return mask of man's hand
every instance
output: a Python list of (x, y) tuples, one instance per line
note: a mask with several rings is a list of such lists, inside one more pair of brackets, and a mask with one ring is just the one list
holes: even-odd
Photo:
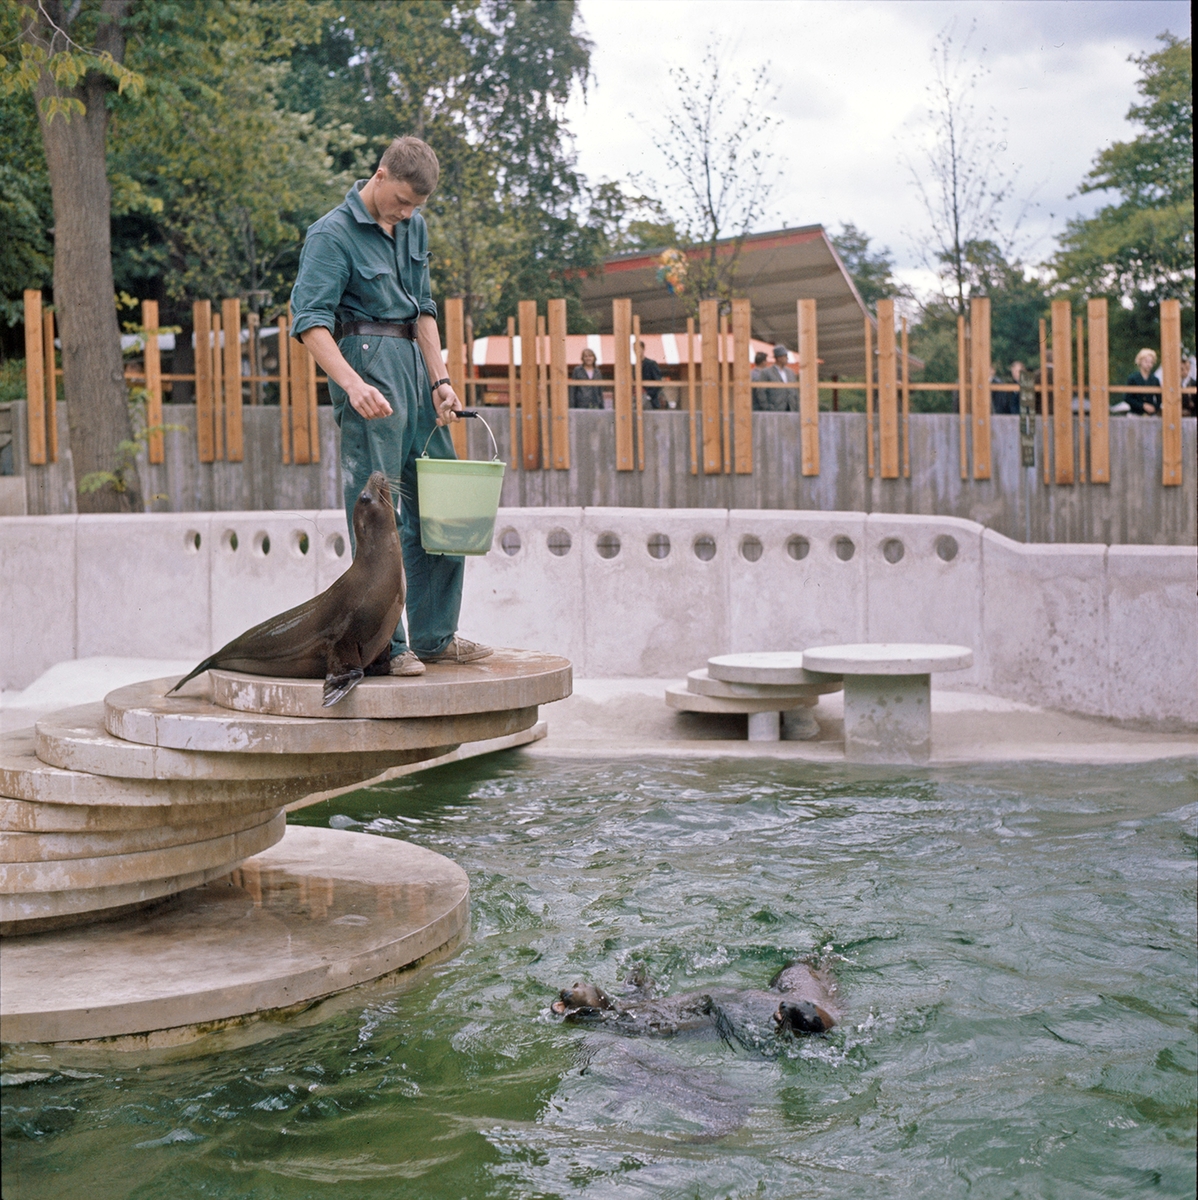
[(391, 415), (393, 410), (383, 393), (373, 386), (368, 384), (355, 374), (353, 378), (347, 380), (345, 388), (350, 404), (365, 419), (372, 419)]
[(438, 414), (437, 425), (447, 425), (459, 419), (456, 414), (461, 412), (463, 407), (451, 385), (446, 383), (441, 385), (433, 394), (434, 403)]

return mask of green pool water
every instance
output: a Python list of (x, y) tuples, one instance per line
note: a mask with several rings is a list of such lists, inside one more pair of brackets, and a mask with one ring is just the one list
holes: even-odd
[[(605, 1197), (1193, 1197), (1198, 1049), (1195, 926), (1198, 774), (1176, 764), (1129, 768), (981, 768), (888, 774), (785, 763), (575, 762), (515, 755), (435, 771), (304, 811), (297, 819), (408, 839), (451, 856), (468, 871), (473, 889), (472, 936), (456, 956), (399, 985), (361, 993), (328, 1019), (253, 1044), (170, 1062), (128, 1056), (86, 1066), (6, 1062), (3, 1097), (4, 1200), (144, 1198)], [(556, 988), (585, 975), (614, 990), (639, 965), (667, 992), (726, 986), (762, 987), (789, 958), (824, 954), (840, 977), (846, 1023), (829, 1037), (746, 1046), (705, 1039), (633, 1040), (559, 1024), (547, 1010)]]

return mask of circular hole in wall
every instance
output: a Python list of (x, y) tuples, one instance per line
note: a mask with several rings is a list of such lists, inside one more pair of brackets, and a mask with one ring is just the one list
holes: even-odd
[(936, 552), (940, 559), (946, 562), (950, 562), (957, 556), (959, 549), (956, 539), (950, 535), (942, 535), (937, 538), (935, 545)]
[(568, 531), (559, 528), (550, 531), (547, 538), (547, 546), (550, 552), (556, 556), (566, 556), (572, 547), (572, 538)]
[(800, 535), (794, 535), (787, 541), (787, 551), (790, 557), (797, 561), (804, 559), (810, 553), (810, 543), (808, 539)]
[(222, 536), (222, 545), (231, 552), (235, 552), (238, 548), (239, 542), (236, 532), (232, 530), (225, 530)]
[(606, 559), (615, 558), (620, 552), (621, 544), (619, 537), (613, 532), (605, 532), (600, 534), (596, 541), (596, 549), (600, 556)]
[(647, 549), (650, 556), (655, 559), (663, 559), (669, 555), (671, 547), (670, 539), (667, 534), (655, 533), (648, 538)]
[(855, 552), (855, 545), (851, 538), (841, 535), (834, 539), (833, 544), (834, 551), (838, 559), (844, 562), (851, 560)]
[(894, 538), (887, 538), (881, 544), (881, 549), (883, 556), (887, 562), (894, 564), (898, 563), (903, 558), (905, 551), (905, 547), (901, 540)]
[(702, 561), (711, 561), (715, 557), (717, 550), (717, 545), (714, 537), (707, 535), (701, 535), (694, 540), (693, 549), (696, 556)]
[(345, 554), (346, 548), (346, 540), (341, 534), (333, 534), (326, 540), (326, 549), (335, 557), (340, 558)]
[(268, 534), (264, 532), (258, 532), (254, 538), (254, 548), (256, 552), (264, 556), (269, 555), (271, 547), (270, 539)]
[(754, 535), (747, 535), (740, 541), (740, 553), (747, 561), (756, 562), (761, 558), (763, 551), (763, 545), (760, 539)]
[(507, 555), (512, 556), (518, 553), (522, 545), (521, 539), (519, 534), (515, 529), (509, 528), (503, 531), (500, 537), (500, 546)]
[(310, 542), (308, 534), (302, 531), (295, 531), (293, 534), (293, 545), (296, 552), (302, 556), (308, 554), (310, 547)]
[(184, 548), (187, 553), (197, 553), (201, 546), (201, 535), (198, 531), (190, 530), (186, 532), (184, 539)]

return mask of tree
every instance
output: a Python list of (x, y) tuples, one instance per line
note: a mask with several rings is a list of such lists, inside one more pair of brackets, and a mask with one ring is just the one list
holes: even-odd
[(922, 259), (941, 278), (943, 296), (960, 315), (966, 313), (970, 281), (969, 246), (987, 242), (998, 245), (1006, 258), (1012, 254), (1012, 237), (1000, 233), (1001, 212), (1014, 193), (1014, 179), (1006, 175), (999, 163), (1007, 144), (992, 113), (979, 117), (971, 97), (985, 69), (971, 64), (968, 57), (974, 26), (957, 46), (951, 22), (934, 40), (931, 58), (934, 78), (927, 88), (932, 139), (917, 162), (907, 158), (908, 171), (927, 215), (932, 237), (918, 241)]
[(1194, 338), (1195, 275), (1191, 41), (1165, 33), (1160, 36), (1161, 50), (1131, 59), (1142, 69), (1137, 88), (1144, 102), (1131, 105), (1126, 118), (1143, 129), (1129, 141), (1117, 142), (1099, 152), (1079, 190), (1082, 194), (1113, 191), (1117, 199), (1091, 217), (1070, 220), (1053, 263), (1058, 289), (1075, 297), (1104, 296), (1111, 298), (1111, 348), (1113, 361), (1125, 360), (1128, 370), (1137, 348), (1157, 342), (1160, 300), (1173, 297), (1182, 301), (1183, 321)]
[(888, 246), (872, 253), (869, 249), (871, 237), (851, 223), (843, 223), (839, 234), (831, 235), (830, 239), (846, 268), (867, 308), (876, 310), (877, 300), (884, 298), (912, 298), (911, 289), (893, 277), (894, 261)]
[[(779, 173), (765, 140), (778, 123), (766, 110), (773, 96), (767, 89), (767, 72), (757, 72), (747, 89), (737, 77), (725, 75), (715, 48), (709, 48), (697, 73), (678, 65), (669, 71), (677, 96), (676, 105), (665, 110), (665, 124), (653, 139), (674, 187), (655, 183), (658, 194), (672, 197), (671, 209), (684, 246), (701, 248), (703, 253), (688, 264), (688, 294), (692, 306), (701, 298), (729, 298), (744, 239), (766, 212)], [(730, 246), (721, 253), (720, 242), (730, 239)]]
[[(126, 21), (131, 0), (74, 1), (69, 7), (60, 0), (7, 0), (4, 15), (6, 42), (19, 41), (21, 57), (19, 63), (0, 62), (7, 90), (27, 89), (35, 96), (53, 202), (54, 222), (54, 292), (62, 349), (64, 396), (67, 403), (76, 482), (119, 469), (132, 434), (116, 313), (110, 247), (110, 192), (105, 160), (109, 113), (107, 105), (110, 91), (139, 90), (143, 80), (123, 66)], [(120, 474), (116, 485), (80, 495), (81, 511), (113, 511), (141, 508), (136, 472), (129, 470)]]

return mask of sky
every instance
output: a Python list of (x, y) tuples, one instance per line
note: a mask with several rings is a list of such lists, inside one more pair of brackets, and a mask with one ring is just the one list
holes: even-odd
[(650, 193), (667, 198), (670, 186), (653, 141), (676, 94), (669, 73), (672, 66), (699, 67), (709, 46), (718, 53), (722, 72), (748, 80), (764, 72), (778, 93), (767, 111), (778, 122), (771, 143), (782, 178), (759, 230), (820, 223), (834, 232), (849, 221), (872, 236), (871, 248), (890, 247), (901, 278), (924, 293), (934, 278), (920, 263), (928, 222), (904, 159), (917, 161), (927, 135), (932, 41), (949, 25), (958, 42), (969, 36), (969, 60), (985, 69), (973, 97), (980, 118), (992, 113), (1005, 136), (1004, 168), (1016, 181), (1014, 198), (1003, 216), (1009, 226), (1022, 211), (1019, 250), (1029, 264), (1047, 258), (1068, 217), (1090, 214), (1105, 201), (1102, 195), (1075, 195), (1099, 148), (1134, 135), (1125, 113), (1137, 97), (1138, 68), (1128, 57), (1156, 50), (1159, 32), (1190, 35), (1190, 6), (1173, 0), (672, 0), (579, 0), (582, 23), (593, 45), (591, 84), (567, 107), (580, 168), (589, 180), (641, 178)]

